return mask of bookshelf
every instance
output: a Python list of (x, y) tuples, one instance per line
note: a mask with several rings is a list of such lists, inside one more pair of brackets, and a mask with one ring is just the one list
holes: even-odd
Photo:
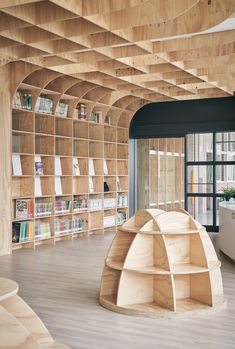
[[(144, 139), (138, 140), (138, 149), (137, 153), (139, 166), (138, 169), (138, 192), (139, 202), (138, 200), (139, 209), (144, 208), (157, 208), (167, 210), (177, 209), (184, 207), (184, 138), (162, 138), (156, 139)], [(124, 160), (118, 160), (119, 166), (118, 173), (122, 173), (123, 167), (128, 166), (128, 162), (125, 164)]]
[(224, 305), (223, 288), (220, 267), (221, 263), (218, 259), (210, 238), (205, 229), (184, 210), (172, 211), (168, 212), (158, 209), (150, 209), (139, 211), (119, 228), (106, 258), (101, 283), (99, 303), (112, 311), (133, 315), (140, 315), (156, 317), (169, 317), (178, 314), (189, 315), (200, 312), (205, 313)]
[[(77, 237), (88, 236), (94, 234), (102, 234), (106, 232), (116, 232), (117, 226), (124, 223), (128, 217), (128, 134), (129, 120), (124, 122), (123, 118), (119, 118), (124, 112), (121, 108), (113, 107), (84, 99), (79, 99), (73, 89), (68, 90), (66, 94), (60, 94), (56, 88), (56, 84), (50, 84), (46, 87), (33, 86), (32, 80), (26, 78), (26, 81), (19, 85), (16, 95), (13, 99), (12, 119), (12, 205), (13, 249), (22, 248), (34, 248), (42, 244), (49, 244), (53, 245), (60, 240), (72, 240)], [(27, 93), (22, 102), (19, 96), (25, 95)], [(29, 202), (31, 212), (29, 217)]]

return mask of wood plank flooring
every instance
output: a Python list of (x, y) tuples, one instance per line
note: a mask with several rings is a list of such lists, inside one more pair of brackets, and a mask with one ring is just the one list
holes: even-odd
[(96, 236), (57, 243), (55, 248), (48, 246), (40, 246), (35, 252), (31, 249), (15, 251), (12, 256), (0, 257), (0, 276), (14, 279), (19, 283), (20, 289), (19, 293), (36, 312), (43, 321), (55, 339), (65, 343), (75, 349), (91, 349), (95, 348), (104, 349), (161, 349), (170, 348), (181, 349), (185, 348), (202, 349), (235, 349), (235, 265), (222, 256), (218, 257), (222, 260), (222, 266), (225, 294), (228, 301), (227, 308), (217, 313), (208, 315), (182, 319), (154, 319), (128, 316), (111, 312), (101, 307), (98, 303), (99, 286), (103, 263), (113, 236), (108, 234), (103, 236)]

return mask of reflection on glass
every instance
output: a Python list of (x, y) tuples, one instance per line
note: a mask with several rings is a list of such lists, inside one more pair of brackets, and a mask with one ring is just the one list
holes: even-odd
[(195, 165), (193, 166), (188, 166), (187, 169), (187, 173), (188, 193), (212, 193), (213, 191), (213, 166), (211, 165)]
[(219, 161), (235, 161), (235, 132), (224, 132), (222, 133), (217, 133), (216, 136), (216, 160)]
[(217, 197), (216, 200), (216, 225), (219, 225), (219, 203), (223, 201), (224, 200), (220, 197)]
[(213, 134), (211, 133), (206, 133), (202, 134), (191, 134), (187, 135), (187, 160), (190, 161), (213, 161)]
[(235, 165), (216, 165), (216, 193), (221, 192), (221, 189), (227, 187), (235, 187)]
[(188, 210), (191, 215), (200, 223), (203, 225), (212, 225), (213, 223), (213, 199), (208, 197), (188, 197)]

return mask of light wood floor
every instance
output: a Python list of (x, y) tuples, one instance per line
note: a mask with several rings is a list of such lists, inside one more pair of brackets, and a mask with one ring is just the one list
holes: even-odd
[(30, 250), (23, 250), (15, 251), (13, 255), (0, 258), (0, 276), (12, 278), (20, 284), (20, 294), (37, 313), (45, 323), (54, 337), (75, 349), (163, 349), (167, 348), (220, 349), (235, 348), (235, 264), (232, 264), (221, 255), (225, 293), (228, 303), (227, 308), (215, 314), (184, 319), (154, 319), (128, 316), (114, 313), (103, 308), (98, 304), (99, 283), (105, 257), (113, 236), (108, 234), (104, 236), (93, 236), (93, 237), (58, 243), (55, 248), (48, 246), (41, 246), (34, 252)]

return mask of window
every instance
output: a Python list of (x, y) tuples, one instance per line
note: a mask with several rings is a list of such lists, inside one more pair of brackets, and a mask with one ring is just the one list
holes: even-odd
[(219, 203), (222, 199), (221, 189), (225, 187), (235, 186), (235, 132), (219, 132), (217, 133), (191, 134), (186, 135), (186, 157), (185, 161), (186, 171), (186, 186), (185, 190), (186, 202), (186, 208), (193, 216), (196, 219), (210, 230), (218, 230), (218, 221)]

